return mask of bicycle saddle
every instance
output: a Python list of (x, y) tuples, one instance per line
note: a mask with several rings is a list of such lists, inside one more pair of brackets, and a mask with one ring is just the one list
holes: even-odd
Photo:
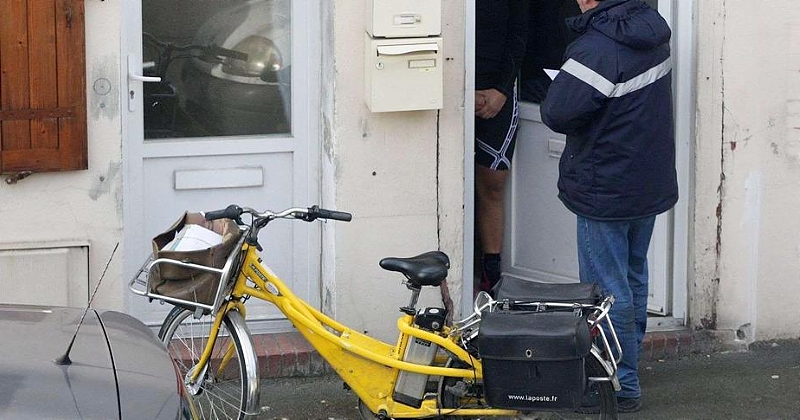
[(395, 257), (391, 257), (383, 258), (380, 262), (380, 266), (385, 269), (391, 271), (399, 272), (405, 275), (408, 280), (414, 285), (419, 287), (424, 286), (439, 286), (447, 276), (448, 269), (450, 265), (449, 257), (444, 253), (440, 251), (431, 251), (412, 257), (405, 258)]

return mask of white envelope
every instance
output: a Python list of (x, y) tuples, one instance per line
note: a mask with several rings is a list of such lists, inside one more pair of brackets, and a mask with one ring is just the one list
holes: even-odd
[(222, 242), (222, 236), (213, 231), (198, 225), (186, 225), (176, 234), (175, 238), (163, 247), (162, 250), (185, 251), (189, 251), (205, 249), (209, 248)]

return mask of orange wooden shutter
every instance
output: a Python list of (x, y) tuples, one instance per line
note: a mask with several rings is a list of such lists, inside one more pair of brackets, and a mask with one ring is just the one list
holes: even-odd
[(0, 172), (30, 171), (37, 172), (87, 169), (87, 151), (84, 10), (84, 0), (0, 0)]

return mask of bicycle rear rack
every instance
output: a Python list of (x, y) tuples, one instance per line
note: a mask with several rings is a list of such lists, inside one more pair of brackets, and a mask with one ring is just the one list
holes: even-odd
[[(609, 296), (597, 304), (538, 301), (514, 301), (514, 305), (526, 307), (530, 310), (537, 311), (552, 309), (587, 311), (591, 311), (591, 315), (587, 321), (589, 325), (589, 330), (597, 330), (597, 339), (592, 347), (592, 352), (608, 373), (607, 377), (593, 377), (587, 378), (593, 381), (603, 382), (610, 381), (618, 391), (620, 386), (616, 375), (618, 363), (622, 360), (622, 348), (610, 317), (609, 312), (614, 301), (613, 296)], [(485, 292), (481, 292), (475, 301), (473, 313), (455, 324), (449, 335), (459, 335), (464, 346), (479, 335), (481, 316), (484, 311), (493, 311), (496, 307), (509, 306), (509, 300), (496, 301)]]

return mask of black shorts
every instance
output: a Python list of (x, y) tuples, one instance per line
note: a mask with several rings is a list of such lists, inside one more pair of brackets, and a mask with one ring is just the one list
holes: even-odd
[(506, 101), (503, 107), (495, 117), (488, 119), (475, 117), (475, 160), (476, 164), (495, 170), (506, 170), (510, 168), (515, 145), (518, 120), (518, 104), (516, 90), (512, 99)]

